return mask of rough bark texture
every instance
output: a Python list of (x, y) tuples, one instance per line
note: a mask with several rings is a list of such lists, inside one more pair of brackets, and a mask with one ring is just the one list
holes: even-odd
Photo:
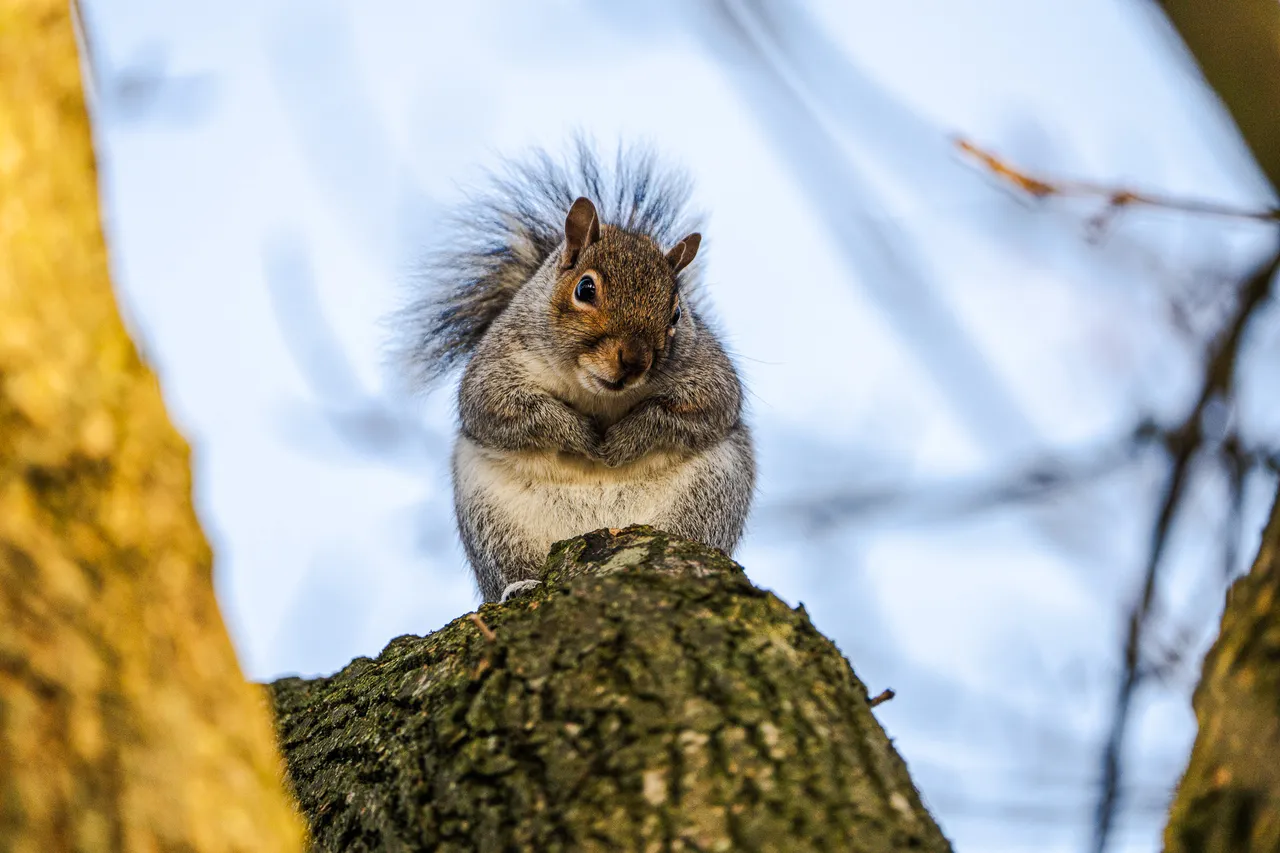
[(1167, 853), (1194, 853), (1198, 851), (1280, 851), (1280, 499), (1276, 501), (1253, 570), (1235, 583), (1229, 591), (1219, 637), (1207, 655), (1193, 702), (1200, 728), (1189, 765), (1177, 791), (1166, 832)]
[(1275, 0), (1157, 0), (1160, 6), (1192, 54), (1206, 80), (1216, 92), (1231, 115), (1261, 169), (1275, 188), (1280, 189), (1280, 25), (1280, 4)]
[(31, 853), (62, 851), (282, 851), (302, 849), (302, 826), (283, 789), (266, 697), (243, 679), (216, 606), (210, 576), (210, 553), (192, 510), (187, 447), (168, 422), (155, 379), (139, 358), (119, 320), (111, 291), (97, 206), (95, 169), (67, 0), (0, 0), (0, 851)]
[(288, 769), (319, 848), (330, 851), (660, 851), (945, 851), (951, 849), (918, 798), (905, 767), (871, 712), (866, 691), (837, 649), (814, 629), (806, 615), (753, 586), (735, 563), (716, 551), (645, 528), (601, 531), (558, 545), (549, 558), (546, 583), (531, 597), (485, 607), (426, 637), (398, 637), (375, 660), (359, 659), (331, 678), (281, 680), (272, 685)]

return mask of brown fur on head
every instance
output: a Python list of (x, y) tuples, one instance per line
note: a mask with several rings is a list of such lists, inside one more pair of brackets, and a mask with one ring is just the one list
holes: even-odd
[(619, 392), (642, 383), (656, 364), (668, 356), (674, 337), (683, 329), (690, 332), (689, 320), (681, 305), (677, 274), (696, 257), (701, 235), (692, 233), (665, 252), (648, 236), (601, 223), (593, 203), (583, 196), (574, 202), (565, 220), (565, 242), (557, 268), (558, 275), (552, 298), (553, 327), (575, 353), (580, 382), (591, 391), (605, 394)]

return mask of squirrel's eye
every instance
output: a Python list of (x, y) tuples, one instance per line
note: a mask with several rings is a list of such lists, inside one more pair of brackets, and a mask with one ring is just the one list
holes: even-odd
[(594, 304), (597, 295), (596, 284), (589, 276), (581, 279), (577, 284), (574, 291), (574, 297), (577, 301), (588, 304)]
[(671, 325), (674, 326), (677, 324), (682, 315), (681, 306), (677, 305), (674, 310), (671, 320)]

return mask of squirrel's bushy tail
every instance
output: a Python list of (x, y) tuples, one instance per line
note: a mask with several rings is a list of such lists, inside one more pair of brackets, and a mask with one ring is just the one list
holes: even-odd
[(689, 196), (689, 183), (682, 172), (660, 167), (651, 151), (642, 147), (619, 147), (611, 169), (606, 169), (588, 142), (578, 137), (567, 160), (555, 160), (543, 149), (535, 149), (527, 158), (507, 162), (501, 170), (489, 174), (489, 186), (452, 217), (435, 252), (428, 257), (409, 303), (395, 317), (400, 335), (400, 358), (413, 385), (423, 389), (470, 355), (495, 319), (505, 310), (520, 287), (532, 277), (561, 242), (566, 214), (575, 198), (586, 196), (595, 203), (603, 222), (651, 237), (666, 248), (697, 228), (696, 218), (685, 211)]

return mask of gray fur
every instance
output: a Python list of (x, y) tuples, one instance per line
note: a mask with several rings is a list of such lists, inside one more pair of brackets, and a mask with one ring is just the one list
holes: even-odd
[[(743, 389), (732, 363), (689, 297), (694, 282), (683, 265), (700, 242), (693, 234), (671, 258), (664, 256), (685, 237), (689, 221), (681, 212), (687, 193), (683, 181), (655, 173), (652, 158), (621, 155), (613, 177), (603, 176), (595, 159), (580, 145), (575, 166), (565, 170), (541, 153), (500, 180), (471, 237), (456, 241), (455, 246), (490, 246), (481, 253), (450, 250), (433, 267), (440, 272), (415, 309), (404, 314), (416, 351), (410, 353), (411, 372), (424, 384), (458, 361), (467, 362), (458, 393), (459, 430), (452, 461), (456, 516), (462, 541), (485, 601), (497, 601), (511, 584), (536, 579), (552, 543), (598, 528), (643, 523), (732, 552), (740, 539), (754, 494), (755, 468), (751, 434), (742, 417)], [(610, 368), (611, 343), (625, 340), (654, 355), (651, 368), (623, 390), (607, 391), (593, 381)], [(580, 251), (564, 242), (565, 217), (579, 191), (602, 205), (600, 234)], [(587, 309), (569, 298), (575, 277), (589, 271), (601, 282), (600, 304)]]
[[(576, 197), (587, 196), (597, 205), (604, 221), (648, 236), (668, 247), (699, 226), (699, 217), (688, 212), (689, 181), (682, 172), (661, 168), (650, 150), (618, 147), (611, 171), (583, 139), (578, 138), (567, 162), (558, 162), (542, 149), (534, 149), (526, 159), (506, 162), (501, 170), (489, 175), (489, 187), (475, 194), (448, 221), (434, 253), (424, 261), (416, 294), (397, 314), (395, 356), (415, 384), (424, 389), (469, 357), (495, 319), (562, 241), (565, 215)], [(688, 297), (696, 298), (697, 268), (681, 273), (681, 285)]]

